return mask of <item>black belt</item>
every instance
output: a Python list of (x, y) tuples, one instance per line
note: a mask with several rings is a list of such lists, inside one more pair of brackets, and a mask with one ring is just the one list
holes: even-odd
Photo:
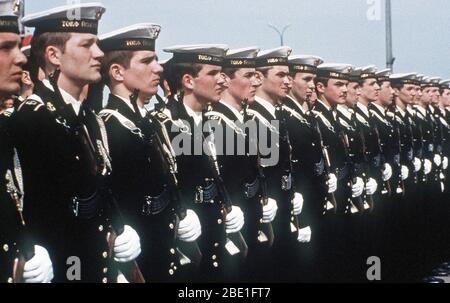
[(203, 186), (198, 186), (196, 187), (195, 198), (195, 203), (214, 203), (215, 199), (218, 195), (218, 191), (217, 187), (215, 183), (210, 181), (206, 181), (207, 185)]
[(80, 219), (91, 219), (98, 215), (100, 209), (102, 204), (102, 199), (100, 194), (96, 191), (95, 193), (88, 198), (84, 198), (74, 197), (71, 198), (70, 208), (74, 217)]
[(257, 178), (251, 183), (245, 183), (244, 186), (244, 194), (246, 199), (250, 199), (256, 196), (257, 195), (259, 190), (260, 184), (259, 178)]
[(171, 200), (170, 190), (166, 189), (159, 195), (157, 196), (144, 196), (144, 200), (142, 206), (142, 210), (141, 214), (145, 216), (155, 215), (160, 213), (166, 209), (166, 208), (169, 204)]

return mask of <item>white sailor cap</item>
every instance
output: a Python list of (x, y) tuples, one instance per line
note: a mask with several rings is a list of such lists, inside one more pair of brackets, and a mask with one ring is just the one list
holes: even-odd
[(360, 82), (361, 80), (361, 75), (363, 71), (361, 67), (355, 67), (357, 68), (353, 68), (348, 77), (349, 82)]
[(448, 79), (440, 81), (440, 88), (443, 89), (450, 89), (450, 79)]
[(440, 85), (440, 81), (441, 83), (442, 78), (438, 77), (431, 77), (429, 78), (430, 82), (430, 85), (433, 87), (439, 87)]
[(363, 80), (371, 78), (376, 78), (376, 76), (375, 75), (378, 69), (377, 68), (375, 65), (369, 65), (361, 68), (361, 72), (360, 79)]
[(313, 55), (293, 55), (288, 58), (288, 61), (291, 73), (294, 73), (299, 72), (316, 73), (317, 69), (317, 65), (318, 66), (324, 62), (324, 60), (320, 57)]
[(161, 26), (153, 23), (141, 23), (119, 29), (109, 33), (99, 36), (100, 44), (101, 49), (106, 52), (111, 51), (124, 51), (122, 50), (131, 51), (144, 50), (155, 51), (155, 41), (158, 37), (161, 30)]
[(323, 78), (339, 79), (344, 80), (348, 80), (350, 74), (354, 67), (350, 64), (334, 63), (325, 63), (320, 65), (319, 65), (317, 69), (317, 76)]
[(423, 74), (417, 74), (416, 77), (417, 81), (421, 83), (422, 83), (422, 81), (426, 76)]
[(227, 45), (221, 44), (199, 44), (195, 45), (177, 45), (165, 48), (164, 51), (169, 53), (173, 53), (173, 57), (170, 61), (174, 63), (192, 63), (216, 65), (222, 66), (225, 55), (228, 49)]
[(228, 51), (224, 59), (223, 67), (240, 68), (254, 68), (256, 65), (256, 57), (261, 48), (254, 46), (250, 47), (228, 50)]
[(47, 32), (75, 32), (97, 34), (98, 30), (98, 23), (106, 9), (101, 3), (95, 2), (91, 3), (81, 3), (62, 6), (25, 16), (21, 21), (24, 26), (36, 28), (35, 35), (41, 34)]
[(277, 48), (266, 50), (259, 52), (259, 53), (256, 59), (256, 63), (257, 67), (274, 66), (279, 65), (283, 65), (287, 66), (288, 64), (288, 58), (292, 51), (292, 48), (291, 48), (287, 46), (282, 46)]
[(378, 82), (383, 82), (390, 81), (389, 77), (393, 74), (392, 73), (391, 69), (384, 69), (375, 73), (376, 78)]
[(20, 9), (20, 2), (17, 0), (0, 0), (0, 32), (7, 32), (19, 34), (19, 28), (18, 17)]
[(417, 73), (396, 73), (389, 76), (391, 82), (395, 84), (409, 84), (420, 85), (420, 83), (417, 79)]

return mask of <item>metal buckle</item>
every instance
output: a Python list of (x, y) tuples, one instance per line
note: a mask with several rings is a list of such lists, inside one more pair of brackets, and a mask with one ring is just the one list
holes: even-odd
[(291, 189), (292, 185), (291, 179), (291, 175), (290, 174), (288, 175), (282, 176), (281, 185), (283, 191), (287, 191)]
[(72, 199), (72, 210), (75, 217), (78, 217), (79, 215), (79, 203), (78, 198), (74, 197)]
[(203, 188), (201, 186), (197, 186), (195, 196), (195, 203), (203, 203)]
[(151, 214), (151, 209), (152, 203), (153, 201), (151, 197), (147, 196), (145, 196), (145, 204), (143, 206), (142, 213), (147, 216)]

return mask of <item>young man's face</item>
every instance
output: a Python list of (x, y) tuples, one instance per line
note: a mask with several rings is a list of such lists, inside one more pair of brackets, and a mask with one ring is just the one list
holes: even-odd
[(416, 94), (414, 102), (415, 104), (419, 104), (420, 100), (421, 101), (423, 94), (423, 92), (421, 86), (417, 85), (416, 88)]
[(429, 87), (427, 87), (422, 90), (421, 102), (427, 105), (431, 103), (431, 88)]
[(404, 84), (402, 88), (400, 89), (395, 89), (395, 93), (396, 95), (400, 100), (402, 102), (405, 104), (413, 104), (415, 99), (416, 93), (415, 85), (411, 84)]
[(313, 99), (313, 94), (315, 90), (314, 80), (316, 77), (316, 75), (309, 73), (300, 73), (300, 72), (295, 74), (293, 78), (291, 91), (293, 96), (300, 101), (308, 101)]
[(124, 84), (131, 92), (135, 89), (139, 89), (144, 101), (148, 102), (151, 98), (153, 96), (157, 93), (160, 82), (160, 76), (163, 71), (162, 66), (158, 62), (156, 54), (154, 51), (149, 51), (144, 50), (140, 51), (135, 51), (130, 61), (129, 68), (124, 70)]
[(365, 79), (362, 85), (361, 89), (361, 93), (362, 97), (366, 99), (370, 102), (374, 102), (374, 101), (378, 100), (379, 97), (380, 87), (377, 82), (376, 79), (371, 78), (369, 79)]
[(388, 81), (383, 81), (380, 87), (379, 99), (378, 99), (382, 105), (382, 106), (386, 107), (393, 103), (394, 95), (394, 90), (392, 87), (390, 82)]
[(193, 93), (199, 101), (205, 104), (211, 102), (216, 102), (220, 101), (221, 95), (225, 87), (225, 80), (221, 73), (222, 68), (219, 66), (211, 65), (207, 64), (203, 64), (201, 69), (198, 74), (197, 77), (193, 78)]
[(285, 97), (289, 93), (291, 82), (289, 78), (289, 70), (288, 66), (274, 66), (268, 70), (266, 76), (262, 78), (262, 84), (261, 88), (270, 96), (275, 100), (281, 99)]
[(27, 61), (25, 55), (21, 52), (19, 47), (20, 41), (19, 35), (12, 33), (0, 33), (0, 95), (10, 95), (19, 92), (22, 76), (22, 67)]
[(244, 100), (246, 99), (251, 102), (254, 101), (256, 93), (256, 89), (260, 84), (256, 77), (256, 72), (254, 68), (239, 68), (234, 73), (234, 77), (232, 78), (227, 77), (228, 91), (235, 99), (240, 100)]
[(2, 107), (6, 109), (14, 107), (14, 100), (11, 98), (7, 98), (9, 99), (4, 99), (6, 100), (2, 101)]
[(357, 82), (349, 82), (347, 85), (347, 102), (351, 104), (356, 104), (359, 100), (360, 95), (361, 97), (361, 87), (359, 83)]
[(435, 105), (437, 105), (439, 103), (439, 99), (440, 95), (439, 88), (437, 87), (432, 87), (430, 91), (431, 97), (431, 103)]
[(444, 90), (441, 96), (441, 101), (444, 107), (446, 107), (450, 106), (450, 89), (444, 89)]
[(95, 83), (101, 79), (101, 75), (100, 71), (101, 67), (101, 61), (104, 56), (104, 54), (97, 45), (97, 36), (89, 33), (72, 33), (70, 39), (66, 42), (65, 51), (61, 56), (60, 63), (61, 74), (64, 74), (66, 78), (70, 79), (74, 82), (78, 83), (82, 86), (89, 83)]
[(320, 88), (321, 92), (326, 99), (330, 105), (342, 104), (346, 104), (348, 91), (347, 88), (348, 80), (336, 79), (329, 79), (328, 81), (328, 85), (325, 87)]

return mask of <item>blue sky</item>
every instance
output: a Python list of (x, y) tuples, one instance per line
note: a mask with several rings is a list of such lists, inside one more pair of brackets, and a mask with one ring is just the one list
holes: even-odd
[[(267, 26), (268, 22), (280, 27), (291, 23), (284, 36), (285, 44), (291, 46), (296, 54), (315, 54), (321, 56), (328, 62), (344, 62), (359, 66), (375, 64), (380, 68), (385, 67), (385, 37), (384, 0), (144, 0), (103, 0), (107, 10), (100, 24), (100, 34), (122, 27), (141, 22), (154, 22), (162, 25), (162, 31), (157, 43), (157, 50), (160, 58), (164, 59), (171, 56), (162, 52), (162, 48), (175, 44), (212, 43), (224, 43), (233, 48), (257, 45), (264, 49), (279, 46), (279, 36), (275, 31)], [(450, 0), (392, 0), (394, 55), (397, 59), (394, 66), (395, 72), (414, 71), (429, 75), (450, 78)], [(26, 13), (36, 12), (73, 1), (59, 0), (26, 0)], [(381, 7), (381, 14), (377, 20), (368, 20), (367, 12), (376, 12)]]

